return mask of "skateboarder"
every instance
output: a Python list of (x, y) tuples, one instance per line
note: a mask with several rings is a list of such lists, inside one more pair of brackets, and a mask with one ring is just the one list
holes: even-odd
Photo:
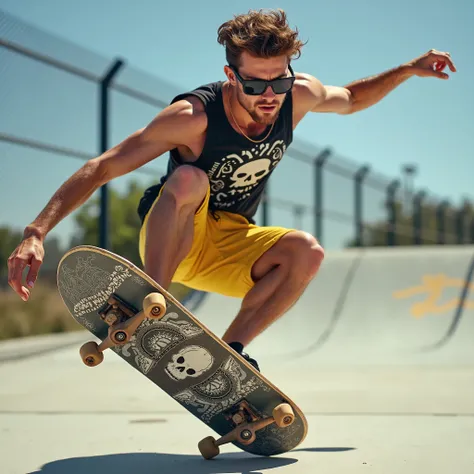
[[(327, 86), (311, 75), (292, 71), (292, 60), (300, 56), (303, 45), (296, 30), (291, 29), (283, 10), (265, 11), (261, 10), (237, 16), (218, 27), (218, 42), (225, 47), (225, 81), (213, 82), (178, 96), (146, 126), (103, 154), (89, 161), (61, 186), (35, 220), (25, 228), (23, 240), (9, 258), (9, 284), (26, 302), (36, 280), (44, 254), (43, 242), (49, 231), (71, 212), (85, 202), (101, 185), (138, 168), (169, 151), (168, 171), (161, 181), (147, 190), (137, 207), (142, 223), (138, 244), (145, 271), (166, 289), (173, 280), (196, 289), (242, 298), (241, 309), (222, 339), (258, 367), (258, 363), (243, 352), (244, 347), (280, 317), (296, 302), (320, 267), (324, 253), (316, 238), (302, 231), (277, 227), (258, 227), (253, 220), (266, 183), (292, 140), (295, 127), (309, 112), (351, 114), (371, 107), (412, 76), (448, 79), (444, 69), (456, 70), (449, 54), (434, 50), (392, 69), (369, 78), (353, 82), (343, 87)], [(30, 267), (24, 287), (21, 274), (26, 266)]]

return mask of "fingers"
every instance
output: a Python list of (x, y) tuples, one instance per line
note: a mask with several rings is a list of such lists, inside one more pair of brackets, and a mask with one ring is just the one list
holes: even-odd
[(435, 78), (436, 77), (443, 79), (448, 79), (449, 77), (449, 75), (443, 72), (442, 72), (445, 68), (446, 67), (446, 63), (440, 62), (438, 62), (434, 64), (434, 68), (432, 74)]
[(446, 65), (447, 64), (449, 68), (452, 72), (456, 72), (456, 68), (449, 52), (442, 52), (435, 50), (431, 50), (431, 54), (435, 57), (437, 63)]
[(449, 79), (449, 75), (445, 73), (439, 72), (435, 72), (433, 75), (438, 78), (443, 79)]
[(17, 255), (15, 256), (12, 255), (8, 261), (8, 282), (11, 287), (24, 301), (28, 300), (30, 293), (28, 289), (22, 285), (22, 277), (24, 269), (27, 265), (27, 261)]
[(33, 256), (30, 263), (30, 269), (26, 278), (26, 280), (28, 287), (32, 289), (33, 288), (38, 276), (39, 270), (42, 263), (41, 259), (40, 259), (35, 256)]
[[(8, 282), (11, 287), (24, 301), (28, 301), (32, 289), (37, 279), (40, 267), (42, 263), (43, 253), (42, 245), (40, 244), (29, 242), (23, 242), (11, 255), (8, 261)], [(23, 275), (25, 270), (28, 266), (30, 267), (26, 278), (27, 286), (23, 286)]]
[(427, 75), (438, 78), (443, 79), (449, 79), (449, 75), (443, 72), (447, 66), (452, 72), (456, 72), (456, 68), (451, 58), (450, 53), (446, 52), (442, 52), (435, 50), (431, 50), (425, 57), (425, 61), (428, 61), (428, 66)]
[(444, 66), (448, 65), (450, 70), (453, 72), (456, 72), (456, 68), (452, 60), (449, 55), (449, 53), (446, 53), (446, 54), (440, 57), (439, 59), (439, 63), (444, 65)]

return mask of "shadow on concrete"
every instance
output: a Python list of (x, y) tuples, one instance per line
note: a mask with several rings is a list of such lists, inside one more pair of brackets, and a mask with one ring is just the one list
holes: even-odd
[(355, 450), (357, 448), (345, 447), (322, 447), (318, 448), (307, 448), (295, 449), (291, 451), (294, 452), (305, 452), (324, 453), (335, 453), (349, 451)]
[(45, 464), (38, 470), (29, 474), (83, 474), (102, 473), (129, 474), (133, 472), (144, 474), (170, 473), (177, 474), (185, 473), (202, 474), (224, 473), (258, 474), (262, 471), (282, 467), (296, 463), (298, 459), (283, 457), (259, 457), (242, 453), (224, 453), (212, 460), (205, 460), (199, 455), (189, 455), (154, 453), (126, 453), (64, 459)]

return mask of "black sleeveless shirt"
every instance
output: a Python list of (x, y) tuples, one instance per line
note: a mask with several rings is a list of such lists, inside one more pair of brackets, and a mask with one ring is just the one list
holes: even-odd
[[(142, 222), (157, 196), (161, 187), (170, 175), (178, 166), (185, 164), (197, 167), (207, 174), (210, 184), (210, 199), (209, 208), (211, 212), (221, 210), (242, 215), (250, 222), (255, 223), (253, 219), (261, 199), (264, 188), (270, 176), (293, 139), (292, 108), (292, 94), (288, 92), (270, 136), (261, 143), (253, 143), (233, 129), (225, 114), (222, 90), (223, 82), (219, 81), (202, 86), (192, 91), (178, 95), (173, 99), (172, 103), (191, 95), (198, 97), (204, 104), (208, 122), (204, 146), (201, 154), (196, 161), (188, 163), (183, 162), (176, 148), (170, 151), (166, 175), (162, 177), (159, 183), (148, 188), (141, 199), (138, 208), (138, 213)], [(264, 138), (268, 132), (268, 127), (261, 135), (252, 139), (258, 141)]]

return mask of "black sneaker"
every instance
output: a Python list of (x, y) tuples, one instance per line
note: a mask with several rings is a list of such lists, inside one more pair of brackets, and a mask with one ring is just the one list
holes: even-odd
[(256, 370), (260, 372), (260, 369), (258, 364), (256, 360), (250, 357), (247, 353), (243, 352), (243, 348), (244, 346), (239, 342), (234, 342), (227, 344), (251, 364)]

